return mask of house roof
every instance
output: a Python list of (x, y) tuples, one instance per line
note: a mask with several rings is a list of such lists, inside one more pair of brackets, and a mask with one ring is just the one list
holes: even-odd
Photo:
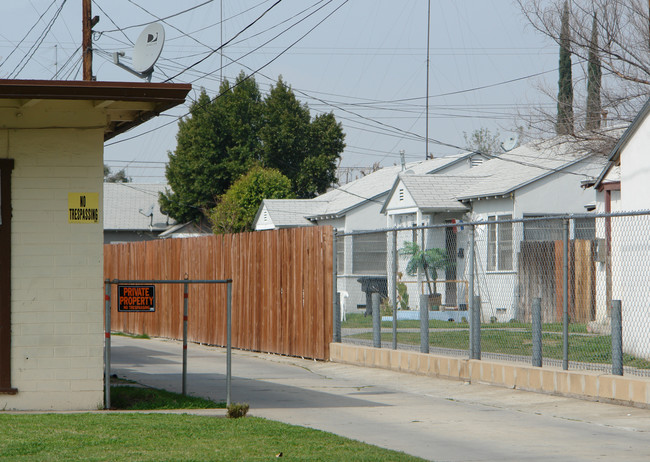
[(326, 202), (314, 199), (264, 199), (258, 210), (253, 223), (257, 223), (264, 212), (268, 213), (271, 220), (276, 228), (280, 228), (306, 226), (310, 226), (314, 224), (305, 217), (311, 215), (320, 213), (326, 207)]
[(591, 154), (588, 148), (567, 138), (556, 138), (550, 140), (524, 145), (493, 158), (474, 168), (464, 176), (480, 177), (481, 180), (474, 182), (459, 196), (459, 200), (467, 200), (476, 198), (508, 195), (516, 190), (536, 181), (557, 172), (562, 171), (574, 164), (587, 160), (582, 168), (584, 176), (594, 178), (598, 176), (606, 161), (603, 156)]
[[(315, 200), (326, 202), (325, 208), (319, 212), (311, 214), (306, 218), (319, 219), (342, 216), (352, 209), (372, 201), (384, 202), (378, 198), (388, 193), (396, 177), (402, 170), (401, 166), (389, 166), (379, 170), (319, 196)], [(438, 173), (455, 164), (468, 159), (477, 153), (467, 152), (406, 164), (406, 171), (417, 175)]]
[(424, 211), (464, 211), (468, 209), (466, 205), (458, 201), (457, 197), (479, 180), (479, 178), (473, 176), (453, 175), (418, 175), (400, 174), (396, 180), (381, 211), (384, 214), (387, 210), (388, 202), (401, 184), (408, 191), (418, 208)]
[[(167, 184), (108, 183), (104, 183), (103, 191), (104, 227), (105, 231), (127, 230), (134, 231), (164, 231), (177, 222), (161, 213), (158, 204), (158, 194), (166, 189)], [(150, 211), (153, 216), (146, 216)]]
[(0, 80), (0, 100), (16, 100), (12, 106), (17, 110), (28, 108), (37, 108), (41, 101), (48, 100), (81, 101), (92, 102), (92, 109), (106, 113), (106, 123), (104, 139), (107, 140), (132, 128), (158, 115), (165, 110), (184, 103), (186, 95), (192, 89), (190, 84), (147, 83), (137, 82), (61, 81), (49, 80)]
[[(612, 167), (618, 164), (620, 160), (620, 156), (622, 151), (635, 134), (642, 123), (650, 113), (650, 100), (649, 98), (631, 123), (623, 133), (609, 155), (608, 159), (608, 163), (602, 171), (595, 182), (594, 187), (597, 188), (603, 183)], [(618, 175), (620, 180), (620, 172), (616, 175)]]

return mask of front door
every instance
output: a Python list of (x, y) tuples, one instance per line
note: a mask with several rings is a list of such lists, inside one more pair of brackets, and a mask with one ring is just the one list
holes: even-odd
[(11, 220), (12, 216), (11, 203), (11, 172), (13, 168), (13, 160), (7, 159), (0, 159), (0, 393), (13, 393), (17, 391), (11, 387), (11, 368), (10, 364), (11, 352)]

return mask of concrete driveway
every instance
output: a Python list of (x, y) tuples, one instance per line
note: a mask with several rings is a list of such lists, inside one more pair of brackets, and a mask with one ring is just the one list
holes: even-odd
[[(417, 376), (390, 371), (233, 350), (232, 374), (232, 402), (249, 402), (252, 415), (327, 431), (358, 440), (437, 461), (590, 461), (601, 460), (650, 461), (650, 410), (531, 393), (515, 390)], [(114, 336), (112, 340), (112, 373), (150, 386), (181, 392), (182, 347), (179, 342), (152, 339), (143, 340)], [(188, 345), (188, 394), (225, 401), (226, 349)]]

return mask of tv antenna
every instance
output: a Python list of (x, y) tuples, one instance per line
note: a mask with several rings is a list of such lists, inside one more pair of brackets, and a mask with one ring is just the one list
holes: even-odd
[(139, 36), (134, 45), (132, 61), (132, 68), (120, 62), (119, 58), (125, 56), (125, 52), (117, 52), (113, 53), (113, 60), (116, 65), (141, 78), (145, 79), (150, 83), (153, 72), (154, 66), (161, 54), (164, 43), (165, 35), (163, 26), (158, 23), (152, 23), (145, 27)]

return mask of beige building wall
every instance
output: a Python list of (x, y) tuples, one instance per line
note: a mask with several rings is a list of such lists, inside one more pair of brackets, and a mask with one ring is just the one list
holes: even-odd
[[(96, 409), (103, 406), (103, 281), (102, 192), (103, 166), (102, 151), (105, 116), (99, 111), (75, 111), (69, 115), (88, 128), (26, 129), (0, 129), (0, 157), (14, 159), (15, 163), (12, 178), (12, 350), (11, 354), (12, 386), (19, 391), (16, 395), (0, 395), (0, 409)], [(99, 193), (100, 219), (98, 223), (68, 224), (68, 193)], [(62, 114), (54, 114), (59, 122)]]

